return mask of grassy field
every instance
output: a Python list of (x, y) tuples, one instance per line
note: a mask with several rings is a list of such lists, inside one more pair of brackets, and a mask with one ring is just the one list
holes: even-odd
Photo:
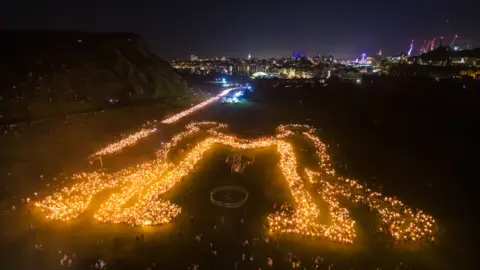
[[(341, 202), (351, 210), (352, 218), (357, 221), (358, 240), (352, 245), (336, 244), (324, 239), (312, 240), (288, 235), (279, 237), (265, 233), (266, 216), (274, 211), (273, 204), (291, 203), (292, 199), (278, 165), (278, 156), (272, 148), (255, 152), (255, 162), (247, 167), (243, 174), (232, 174), (224, 159), (234, 150), (224, 146), (214, 146), (196, 166), (194, 171), (164, 196), (183, 208), (181, 216), (168, 225), (151, 227), (131, 227), (123, 225), (98, 224), (92, 217), (94, 211), (114, 190), (107, 191), (95, 197), (89, 210), (78, 220), (68, 223), (46, 220), (35, 210), (32, 217), (24, 214), (25, 207), (18, 207), (13, 214), (2, 213), (3, 243), (5, 269), (55, 269), (61, 259), (57, 251), (76, 253), (75, 268), (86, 269), (97, 259), (105, 260), (110, 269), (145, 269), (155, 263), (155, 269), (186, 269), (193, 264), (199, 264), (202, 269), (234, 269), (237, 262), (239, 269), (265, 269), (267, 257), (273, 257), (275, 269), (291, 269), (288, 259), (289, 252), (296, 256), (307, 269), (313, 269), (313, 255), (324, 259), (320, 269), (355, 269), (452, 269), (457, 263), (449, 256), (455, 247), (449, 239), (439, 241), (439, 246), (418, 246), (396, 247), (390, 240), (372, 232), (379, 219), (364, 207)], [(375, 143), (364, 141), (364, 134), (343, 134), (332, 128), (316, 110), (296, 103), (264, 101), (241, 104), (217, 104), (171, 126), (162, 126), (161, 131), (119, 154), (104, 159), (107, 173), (151, 159), (161, 144), (183, 129), (184, 125), (191, 121), (213, 120), (229, 124), (231, 133), (250, 138), (272, 135), (279, 124), (292, 123), (310, 124), (318, 128), (318, 134), (329, 147), (339, 172), (348, 176), (352, 175), (370, 183), (383, 184), (388, 195), (397, 195), (408, 204), (434, 214), (438, 212), (430, 201), (414, 196), (426, 191), (425, 187), (409, 187), (409, 182), (401, 182), (406, 175), (396, 175), (393, 180), (383, 176), (371, 181), (374, 170), (362, 168), (357, 157), (345, 159), (344, 149), (337, 146), (337, 142), (345, 142), (341, 147), (350, 147), (355, 142), (363, 146), (353, 151), (366, 150)], [(88, 119), (68, 121), (64, 126), (54, 122), (51, 126), (42, 126), (31, 132), (9, 137), (1, 142), (5, 145), (4, 160), (18, 159), (14, 166), (3, 163), (3, 175), (10, 177), (6, 184), (10, 193), (20, 198), (37, 190), (47, 190), (46, 185), (69, 186), (68, 180), (61, 179), (63, 175), (96, 168), (88, 164), (86, 156), (113, 139), (113, 134), (132, 131), (143, 121), (154, 119), (161, 109), (152, 107), (142, 109), (131, 115), (136, 121), (125, 119), (126, 114), (111, 114), (92, 116), (91, 125)], [(212, 204), (208, 195), (213, 188), (227, 185), (241, 186), (249, 191), (249, 200), (239, 209), (225, 209)], [(364, 161), (385, 169), (392, 160), (382, 160), (387, 150), (378, 146), (365, 153)], [(312, 159), (310, 145), (296, 139), (296, 153), (301, 164), (308, 166), (316, 162)], [(320, 207), (322, 222), (329, 222), (328, 212), (321, 200), (316, 199)], [(242, 253), (254, 257), (253, 262), (243, 262)], [(136, 242), (135, 236), (145, 235), (145, 241)], [(34, 251), (37, 244), (44, 245), (44, 251)], [(247, 249), (241, 245), (247, 238), (251, 243)], [(203, 237), (200, 242), (192, 239), (200, 233)], [(36, 224), (36, 230), (28, 231), (29, 224)], [(188, 142), (193, 145), (197, 139), (193, 138)], [(179, 161), (180, 154), (171, 159)]]

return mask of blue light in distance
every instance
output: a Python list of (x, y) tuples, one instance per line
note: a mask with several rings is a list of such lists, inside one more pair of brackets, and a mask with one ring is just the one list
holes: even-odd
[(222, 78), (222, 83), (226, 84), (226, 79), (224, 78)]
[(235, 97), (239, 97), (243, 95), (243, 92), (241, 91), (239, 91), (235, 93), (234, 96)]

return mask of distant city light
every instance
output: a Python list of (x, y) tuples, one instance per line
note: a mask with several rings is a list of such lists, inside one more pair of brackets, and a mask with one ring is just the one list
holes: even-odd
[(234, 95), (234, 97), (239, 97), (243, 95), (243, 92), (239, 91), (240, 92), (236, 92)]
[(408, 52), (408, 56), (411, 56), (411, 54), (413, 50), (414, 40), (412, 40), (412, 44), (411, 42), (410, 47)]

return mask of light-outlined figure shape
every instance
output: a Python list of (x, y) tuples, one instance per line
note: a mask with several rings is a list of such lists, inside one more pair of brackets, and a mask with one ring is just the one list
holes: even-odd
[[(68, 188), (63, 188), (41, 201), (36, 202), (37, 206), (48, 213), (47, 218), (62, 220), (73, 220), (85, 211), (94, 195), (105, 189), (116, 188), (121, 190), (112, 194), (99, 208), (93, 216), (99, 221), (109, 223), (122, 223), (139, 226), (165, 224), (181, 214), (181, 207), (161, 197), (170, 190), (194, 169), (198, 161), (202, 159), (205, 153), (216, 145), (223, 145), (240, 150), (273, 148), (280, 157), (278, 165), (294, 201), (292, 206), (285, 205), (275, 212), (268, 215), (269, 233), (295, 234), (313, 237), (323, 237), (341, 243), (352, 243), (356, 237), (355, 222), (346, 208), (340, 204), (339, 198), (346, 198), (356, 203), (363, 203), (378, 212), (383, 224), (387, 226), (390, 233), (397, 239), (417, 240), (427, 238), (433, 233), (435, 222), (432, 217), (420, 211), (414, 212), (400, 201), (393, 198), (384, 197), (379, 193), (363, 187), (356, 181), (337, 176), (327, 151), (327, 147), (315, 134), (315, 129), (305, 125), (282, 125), (278, 127), (275, 136), (252, 139), (242, 139), (226, 132), (227, 125), (214, 122), (200, 122), (187, 125), (185, 131), (176, 135), (157, 152), (156, 159), (110, 174), (93, 172), (75, 175), (75, 184)], [(292, 136), (301, 136), (313, 145), (318, 164), (315, 168), (304, 168), (298, 163), (293, 144), (289, 139)], [(320, 211), (306, 187), (306, 181), (311, 185), (317, 185), (320, 197), (327, 203), (331, 218), (331, 224), (323, 224), (318, 221)], [(188, 150), (178, 162), (171, 162), (168, 155), (188, 136), (197, 136), (202, 139)], [(126, 205), (133, 197), (137, 198), (133, 205)]]

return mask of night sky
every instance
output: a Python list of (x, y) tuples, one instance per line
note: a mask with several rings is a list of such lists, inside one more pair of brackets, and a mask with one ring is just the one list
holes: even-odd
[(104, 32), (133, 32), (143, 36), (153, 51), (165, 59), (186, 58), (193, 53), (201, 57), (222, 56), (244, 57), (250, 52), (253, 57), (291, 56), (294, 51), (300, 51), (309, 56), (319, 54), (333, 54), (338, 58), (357, 57), (362, 53), (372, 54), (381, 49), (388, 54), (396, 54), (407, 51), (412, 38), (416, 40), (414, 53), (418, 54), (419, 48), (425, 39), (444, 36), (447, 44), (457, 31), (460, 35), (460, 40), (471, 44), (475, 47), (480, 45), (480, 0), (407, 0), (357, 1), (347, 0), (337, 1), (303, 0), (289, 1), (235, 0), (213, 1), (170, 1), (164, 0), (152, 1), (99, 0), (95, 1), (53, 0), (49, 1), (1, 0), (0, 5), (0, 27), (7, 29), (68, 29)]

